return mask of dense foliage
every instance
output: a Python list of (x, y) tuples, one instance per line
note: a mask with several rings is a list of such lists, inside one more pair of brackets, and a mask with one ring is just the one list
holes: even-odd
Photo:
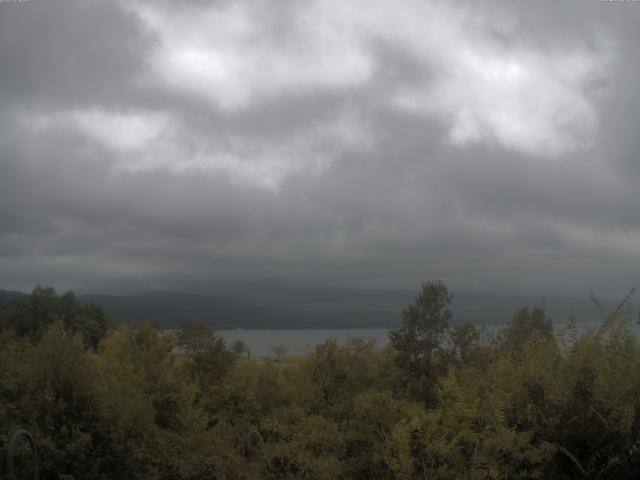
[(14, 299), (0, 307), (0, 445), (4, 445), (7, 433), (19, 425), (32, 431), (40, 448), (43, 476), (47, 479), (466, 479), (635, 479), (640, 471), (640, 347), (632, 329), (632, 312), (619, 308), (607, 316), (599, 328), (582, 332), (573, 320), (563, 332), (555, 332), (542, 307), (521, 308), (500, 334), (484, 341), (474, 324), (449, 326), (451, 296), (442, 282), (427, 282), (405, 312), (399, 329), (391, 333), (390, 347), (380, 350), (372, 342), (358, 338), (343, 346), (328, 340), (301, 358), (287, 358), (284, 351), (272, 359), (251, 358), (243, 345), (228, 346), (210, 329), (188, 321), (178, 332), (160, 332), (149, 326), (108, 330), (104, 315), (95, 307), (78, 305), (72, 293), (59, 296), (51, 289), (36, 288), (32, 295)]

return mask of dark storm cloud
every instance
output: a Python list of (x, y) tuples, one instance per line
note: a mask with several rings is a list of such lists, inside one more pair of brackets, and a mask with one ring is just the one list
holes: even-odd
[(510, 2), (487, 0), (468, 6), (452, 2), (352, 2), (281, 3), (278, 8), (267, 2), (113, 3), (81, 1), (0, 4), (0, 219), (0, 288), (26, 288), (39, 281), (72, 288), (111, 279), (172, 288), (251, 279), (268, 279), (286, 284), (412, 288), (425, 278), (442, 277), (456, 288), (581, 292), (590, 287), (616, 294), (640, 281), (640, 225), (637, 207), (638, 96), (635, 90), (640, 64), (636, 58), (638, 5), (601, 2)]
[(135, 89), (134, 81), (137, 72), (143, 65), (150, 38), (137, 28), (133, 16), (127, 13), (115, 2), (57, 0), (53, 2), (34, 1), (16, 5), (2, 5), (0, 17), (0, 56), (2, 63), (0, 74), (0, 98), (2, 102), (43, 109), (107, 102), (118, 104), (129, 100)]

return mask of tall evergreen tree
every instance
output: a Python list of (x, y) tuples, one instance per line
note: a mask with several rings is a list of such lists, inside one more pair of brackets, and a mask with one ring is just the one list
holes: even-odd
[(396, 362), (405, 375), (404, 383), (411, 396), (430, 404), (434, 399), (434, 386), (442, 361), (443, 346), (446, 334), (452, 314), (450, 307), (452, 296), (449, 292), (447, 286), (441, 281), (429, 281), (422, 284), (421, 289), (412, 304), (405, 308), (401, 325), (397, 330), (392, 330), (389, 335), (392, 345), (396, 352)]

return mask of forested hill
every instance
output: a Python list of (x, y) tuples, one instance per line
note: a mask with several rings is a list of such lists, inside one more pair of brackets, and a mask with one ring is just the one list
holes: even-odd
[[(398, 325), (403, 308), (413, 300), (413, 292), (395, 291), (284, 289), (259, 292), (239, 289), (242, 294), (231, 300), (233, 292), (222, 290), (226, 298), (213, 296), (170, 291), (151, 291), (126, 295), (78, 294), (79, 302), (99, 305), (114, 324), (130, 323), (137, 324), (149, 321), (160, 327), (174, 327), (186, 320), (200, 321), (215, 329), (252, 328), (272, 329), (349, 328), (392, 328)], [(572, 312), (580, 322), (595, 322), (601, 319), (599, 312), (586, 297), (580, 298), (556, 296), (550, 297), (501, 294), (462, 293), (454, 293), (452, 323), (470, 321), (476, 324), (501, 325), (509, 321), (516, 309), (522, 306), (543, 303), (553, 321), (562, 324)], [(0, 301), (7, 301), (23, 293), (0, 290)], [(604, 304), (612, 309), (616, 302), (604, 300)]]
[(138, 323), (150, 321), (159, 326), (176, 326), (187, 320), (193, 320), (204, 323), (216, 329), (251, 328), (267, 329), (296, 328), (384, 328), (397, 325), (400, 317), (399, 312), (369, 311), (329, 311), (289, 307), (260, 305), (241, 302), (209, 296), (167, 291), (152, 291), (138, 294), (121, 296), (88, 294), (78, 296), (81, 302), (99, 305), (114, 323)]
[(9, 291), (0, 289), (0, 302), (6, 302), (10, 301), (15, 298), (26, 295), (25, 293), (14, 291)]

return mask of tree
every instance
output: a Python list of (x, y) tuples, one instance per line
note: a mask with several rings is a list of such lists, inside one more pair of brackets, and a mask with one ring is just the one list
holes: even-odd
[(6, 325), (7, 328), (14, 331), (19, 336), (24, 337), (28, 337), (35, 342), (40, 339), (44, 331), (59, 318), (59, 298), (56, 292), (53, 288), (37, 285), (30, 295), (18, 297), (11, 302)]
[(531, 308), (527, 307), (522, 307), (516, 311), (512, 319), (500, 336), (500, 343), (502, 347), (512, 351), (520, 351), (528, 341), (535, 337), (553, 338), (553, 328), (551, 320), (547, 316), (543, 306), (535, 306)]
[(466, 322), (462, 324), (454, 326), (451, 333), (452, 340), (455, 353), (461, 361), (465, 361), (472, 350), (477, 346), (480, 339), (480, 332), (476, 326), (469, 322)]
[(95, 348), (102, 339), (105, 338), (108, 328), (108, 322), (102, 310), (96, 305), (92, 304), (82, 305), (72, 291), (69, 291), (58, 298), (58, 306), (60, 318), (63, 320), (65, 327), (74, 333), (77, 332), (81, 333), (86, 343)]
[(187, 321), (183, 325), (178, 335), (178, 346), (184, 349), (186, 356), (185, 366), (193, 378), (197, 380), (202, 390), (206, 391), (212, 383), (219, 380), (231, 369), (237, 358), (236, 354), (227, 348), (225, 341), (206, 325), (191, 321)]
[(271, 349), (272, 353), (273, 352), (276, 357), (276, 362), (279, 362), (287, 353), (287, 347), (283, 345), (277, 344), (279, 345), (274, 345)]
[(338, 427), (333, 420), (317, 415), (309, 415), (300, 406), (277, 409), (272, 415), (263, 419), (260, 424), (261, 435), (264, 440), (264, 445), (262, 451), (262, 479), (328, 480), (342, 477), (342, 466), (338, 457), (342, 447)]
[(423, 284), (414, 302), (403, 311), (403, 319), (399, 329), (390, 331), (391, 344), (397, 353), (396, 357), (399, 368), (406, 374), (405, 382), (410, 395), (428, 403), (434, 399), (434, 384), (437, 374), (436, 355), (442, 353), (444, 340), (452, 315), (450, 307), (452, 296), (449, 292), (447, 286), (441, 281), (429, 281)]
[(182, 325), (178, 333), (178, 345), (184, 349), (188, 353), (200, 351), (206, 348), (212, 344), (215, 338), (214, 332), (207, 326), (198, 322), (187, 320)]
[(95, 348), (106, 335), (108, 328), (108, 322), (102, 310), (98, 306), (91, 304), (85, 305), (80, 303), (73, 292), (69, 291), (59, 296), (53, 288), (38, 286), (30, 294), (15, 298), (3, 308), (4, 312), (0, 321), (0, 328), (10, 330), (20, 337), (29, 337), (32, 341), (37, 342), (50, 325), (59, 320), (63, 322), (65, 328), (72, 334), (81, 333), (85, 342)]
[(232, 346), (232, 350), (237, 356), (241, 356), (246, 353), (248, 358), (250, 355), (250, 350), (246, 343), (243, 340), (239, 339), (234, 342)]
[(298, 368), (288, 370), (300, 379), (298, 397), (312, 410), (321, 412), (336, 419), (343, 419), (351, 416), (355, 408), (353, 403), (358, 394), (366, 390), (384, 388), (388, 379), (395, 377), (388, 369), (396, 367), (385, 352), (376, 352), (374, 341), (360, 338), (349, 339), (344, 345), (339, 345), (334, 337), (317, 346), (300, 364)]

